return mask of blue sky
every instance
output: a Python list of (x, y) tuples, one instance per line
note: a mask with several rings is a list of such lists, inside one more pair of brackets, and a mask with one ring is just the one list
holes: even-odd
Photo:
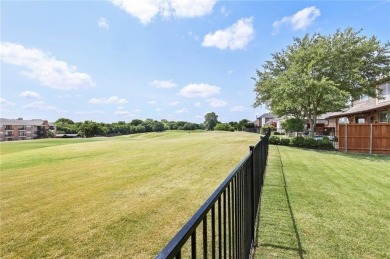
[(128, 121), (147, 118), (203, 122), (205, 113), (214, 111), (222, 122), (237, 121), (245, 118), (252, 120), (266, 111), (266, 107), (252, 108), (255, 98), (253, 77), (272, 53), (279, 51), (291, 44), (294, 37), (302, 37), (307, 33), (333, 34), (337, 29), (344, 29), (349, 26), (357, 30), (362, 29), (362, 34), (369, 36), (375, 35), (383, 44), (390, 39), (390, 1), (254, 1), (173, 0), (53, 1), (16, 1), (6, 0), (1, 2), (1, 118), (47, 119), (52, 122), (64, 116), (75, 121), (93, 120), (99, 122)]

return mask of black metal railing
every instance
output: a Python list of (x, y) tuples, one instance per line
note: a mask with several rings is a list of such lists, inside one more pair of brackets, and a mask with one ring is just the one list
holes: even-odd
[(254, 146), (250, 146), (250, 152), (238, 165), (217, 189), (157, 256), (158, 259), (167, 258), (195, 258), (199, 257), (208, 258), (249, 258), (257, 244), (256, 224), (261, 200), (261, 195), (265, 172), (268, 153), (269, 133), (262, 140)]

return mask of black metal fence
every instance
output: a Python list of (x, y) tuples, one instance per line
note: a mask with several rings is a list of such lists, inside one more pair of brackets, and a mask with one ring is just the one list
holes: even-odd
[(217, 189), (159, 254), (155, 258), (195, 258), (199, 257), (208, 258), (249, 258), (254, 249), (257, 245), (256, 223), (260, 206), (262, 189), (268, 153), (269, 133), (262, 140), (254, 146), (250, 146), (250, 152), (238, 165)]

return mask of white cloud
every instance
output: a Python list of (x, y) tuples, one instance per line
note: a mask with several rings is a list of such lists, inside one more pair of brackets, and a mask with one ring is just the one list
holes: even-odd
[(234, 71), (233, 70), (229, 70), (228, 73), (230, 75), (234, 73)]
[(220, 99), (216, 99), (215, 98), (211, 99), (207, 100), (207, 101), (211, 107), (223, 107), (227, 105), (228, 103), (225, 101)]
[(46, 53), (39, 49), (33, 48), (27, 48), (22, 45), (8, 42), (2, 42), (0, 50), (1, 58), (3, 62), (23, 67), (25, 70), (21, 72), (22, 75), (39, 81), (42, 85), (57, 89), (64, 90), (76, 89), (82, 87), (91, 87), (95, 85), (90, 76), (85, 73), (77, 72), (77, 68), (74, 66), (69, 66), (66, 62), (58, 60), (49, 53)]
[(159, 14), (164, 17), (176, 16), (177, 17), (196, 17), (203, 16), (209, 14), (212, 10), (216, 0), (141, 0), (143, 1), (135, 0), (111, 0), (113, 4), (124, 10), (131, 15), (139, 19), (142, 24), (147, 24), (151, 22), (155, 16)]
[(117, 97), (118, 96), (111, 96), (113, 97), (103, 98), (94, 98), (90, 99), (89, 103), (96, 104), (124, 104), (128, 102), (126, 99)]
[(181, 89), (179, 95), (181, 95), (190, 98), (195, 98), (197, 97), (206, 98), (220, 93), (220, 87), (203, 83), (199, 83), (201, 84), (190, 84)]
[(198, 17), (203, 16), (208, 14), (212, 12), (213, 7), (216, 2), (216, 0), (172, 0), (168, 1), (170, 2), (172, 8), (175, 15), (179, 17)]
[(14, 103), (9, 101), (1, 97), (0, 98), (0, 104), (2, 107), (5, 106), (13, 106), (16, 104)]
[(21, 93), (20, 92), (20, 97), (35, 99), (40, 99), (42, 98), (41, 95), (38, 94), (38, 93), (31, 91), (25, 91)]
[(153, 105), (154, 105), (158, 102), (156, 101), (148, 101), (148, 104)]
[(85, 115), (100, 114), (105, 114), (106, 112), (100, 110), (97, 110), (93, 111), (79, 111), (74, 113), (81, 115)]
[(170, 80), (166, 81), (156, 80), (153, 81), (148, 83), (152, 86), (156, 88), (166, 88), (164, 89), (174, 88), (178, 86)]
[(168, 103), (168, 106), (176, 106), (181, 103), (177, 101), (173, 101), (175, 102)]
[(217, 30), (216, 32), (205, 35), (202, 44), (203, 47), (215, 47), (223, 50), (228, 49), (233, 50), (242, 49), (247, 46), (247, 44), (254, 38), (253, 17), (249, 18), (243, 18), (239, 20), (231, 26), (223, 30)]
[(235, 106), (231, 108), (230, 111), (235, 112), (241, 112), (245, 111), (250, 110), (248, 107), (242, 106)]
[(321, 13), (319, 9), (314, 6), (312, 6), (303, 9), (294, 14), (290, 16), (283, 17), (283, 18), (274, 22), (273, 21), (273, 26), (275, 29), (274, 35), (278, 32), (280, 27), (284, 24), (291, 24), (293, 30), (304, 30), (313, 23), (315, 19), (321, 15)]
[(97, 24), (100, 28), (107, 29), (109, 29), (109, 24), (107, 19), (103, 17), (102, 17), (98, 19)]
[(46, 111), (53, 110), (57, 110), (57, 108), (53, 106), (47, 104), (43, 101), (36, 101), (22, 106), (22, 108), (27, 109), (48, 110)]
[(156, 108), (155, 111), (159, 112), (163, 110), (162, 108)]
[(188, 113), (188, 109), (186, 108), (182, 108), (182, 109), (177, 110), (174, 112), (180, 114), (183, 113)]

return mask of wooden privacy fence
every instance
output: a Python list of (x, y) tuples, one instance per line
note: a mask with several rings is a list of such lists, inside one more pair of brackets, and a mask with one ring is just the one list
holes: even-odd
[(339, 151), (352, 152), (366, 153), (373, 154), (390, 154), (390, 124), (386, 123), (377, 123), (373, 124), (339, 124), (338, 133)]

